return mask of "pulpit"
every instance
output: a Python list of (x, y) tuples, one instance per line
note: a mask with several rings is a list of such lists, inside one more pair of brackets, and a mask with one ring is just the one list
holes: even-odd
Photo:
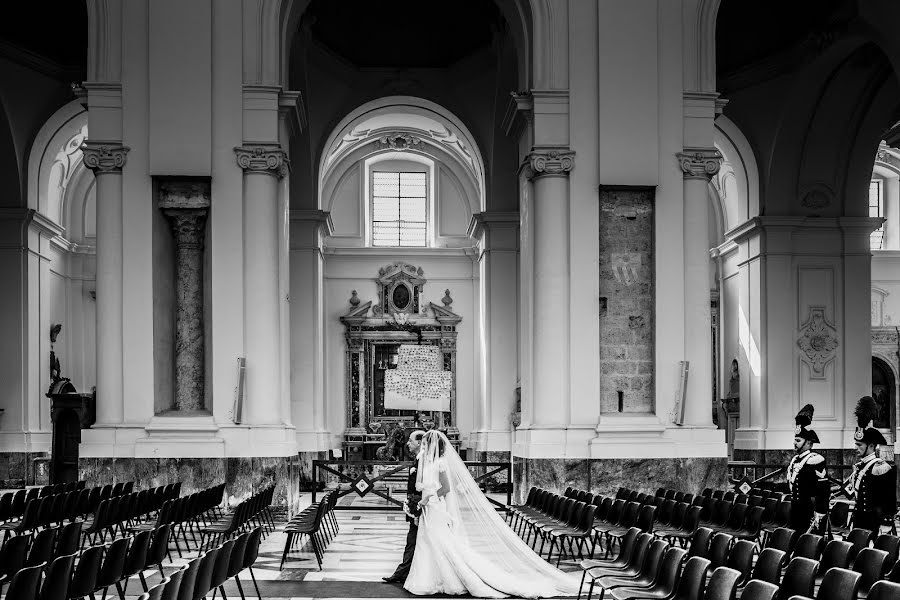
[(46, 396), (51, 399), (52, 445), (50, 465), (50, 484), (78, 481), (79, 445), (81, 441), (81, 429), (89, 428), (96, 420), (96, 403), (94, 394), (78, 393), (75, 388), (68, 379), (61, 379), (53, 383)]

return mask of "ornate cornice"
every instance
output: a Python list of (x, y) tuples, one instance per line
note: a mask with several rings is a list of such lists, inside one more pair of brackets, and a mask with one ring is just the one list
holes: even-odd
[(289, 168), (289, 161), (286, 153), (278, 144), (260, 144), (256, 145), (235, 147), (236, 158), (238, 166), (242, 168), (245, 172), (266, 173), (280, 178), (288, 174)]
[(574, 162), (575, 152), (567, 149), (553, 149), (551, 150), (535, 150), (529, 153), (523, 163), (523, 167), (525, 175), (528, 179), (532, 179), (542, 176), (567, 176), (570, 171), (574, 168)]
[(126, 156), (131, 148), (123, 146), (120, 142), (108, 141), (97, 141), (87, 140), (81, 147), (84, 165), (93, 171), (95, 175), (110, 173), (120, 173), (126, 162)]
[(676, 153), (677, 158), (685, 179), (703, 179), (708, 180), (719, 171), (723, 158), (720, 152), (713, 148), (685, 148), (684, 152)]

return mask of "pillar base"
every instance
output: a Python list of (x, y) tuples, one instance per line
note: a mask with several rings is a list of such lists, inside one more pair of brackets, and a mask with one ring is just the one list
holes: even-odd
[(333, 448), (332, 443), (333, 436), (330, 432), (323, 430), (297, 430), (295, 435), (297, 448), (300, 453), (309, 453), (326, 452)]
[(685, 426), (665, 425), (655, 414), (612, 413), (601, 415), (596, 428), (596, 437), (590, 442), (590, 457), (598, 459), (619, 458), (679, 458), (702, 457), (726, 458), (728, 454), (724, 430), (719, 430), (712, 426)]
[(509, 452), (513, 444), (513, 432), (509, 430), (482, 430), (470, 432), (468, 448), (480, 452)]

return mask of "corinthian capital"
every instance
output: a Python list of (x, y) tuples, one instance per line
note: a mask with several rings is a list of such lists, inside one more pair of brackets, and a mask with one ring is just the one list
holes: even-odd
[(677, 158), (685, 179), (694, 179), (698, 178), (708, 180), (719, 171), (723, 158), (720, 152), (713, 148), (686, 148), (684, 152), (676, 153)]
[(248, 172), (267, 173), (280, 178), (287, 174), (289, 167), (289, 161), (286, 153), (278, 144), (262, 144), (250, 146), (235, 147), (236, 158), (239, 167)]
[(93, 171), (95, 175), (107, 173), (121, 172), (126, 160), (126, 156), (130, 149), (122, 145), (118, 142), (108, 141), (98, 141), (86, 140), (81, 147), (84, 165)]
[(549, 175), (566, 176), (574, 167), (574, 160), (575, 152), (567, 149), (551, 149), (547, 150), (535, 150), (529, 153), (524, 161), (523, 166), (527, 178), (531, 179), (545, 175)]

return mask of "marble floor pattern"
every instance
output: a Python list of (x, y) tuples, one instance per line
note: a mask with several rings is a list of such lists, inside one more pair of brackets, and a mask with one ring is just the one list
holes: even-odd
[[(329, 544), (325, 553), (322, 570), (319, 570), (311, 547), (304, 536), (303, 546), (291, 550), (282, 571), (278, 569), (286, 537), (283, 531), (285, 521), (277, 522), (277, 531), (263, 539), (254, 569), (262, 598), (295, 599), (330, 598), (415, 598), (399, 585), (384, 583), (380, 578), (391, 574), (402, 557), (408, 526), (401, 511), (383, 509), (387, 503), (377, 497), (361, 498), (346, 496), (341, 503), (347, 509), (334, 511), (339, 524), (339, 532)], [(172, 545), (173, 560), (164, 562), (163, 569), (167, 575), (175, 571), (197, 556), (199, 552), (193, 547), (180, 558)], [(239, 575), (246, 598), (257, 598), (249, 573), (245, 570)], [(127, 587), (126, 600), (136, 600), (142, 591), (138, 578), (132, 578)], [(227, 599), (241, 598), (237, 586), (233, 579), (225, 585)], [(144, 572), (149, 586), (153, 586), (162, 579), (158, 570)], [(564, 570), (579, 570), (576, 561), (568, 560), (559, 565)], [(114, 588), (109, 590), (108, 598), (117, 598)], [(377, 510), (367, 510), (362, 507), (370, 507)]]

